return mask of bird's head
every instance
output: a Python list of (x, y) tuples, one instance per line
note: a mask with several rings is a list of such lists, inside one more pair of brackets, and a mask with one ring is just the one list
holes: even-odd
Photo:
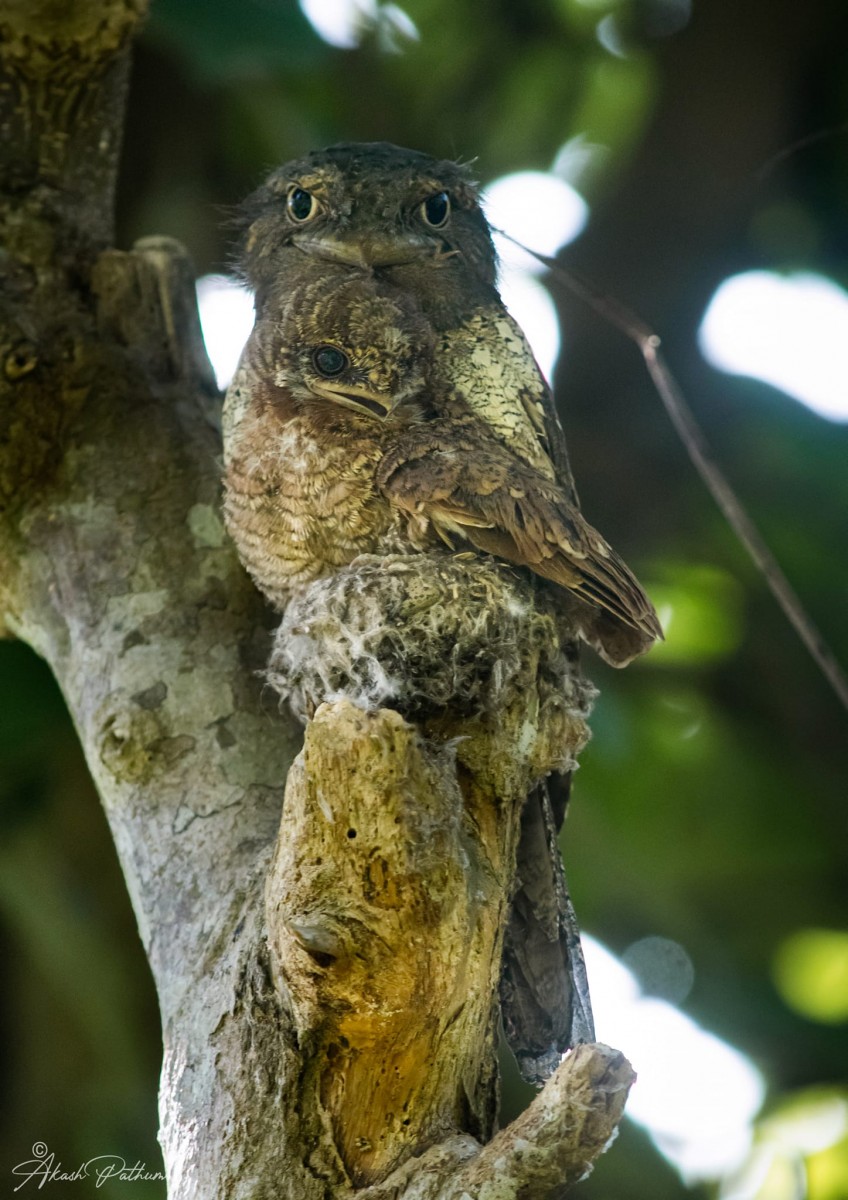
[(296, 401), (309, 403), (317, 398), (384, 420), (401, 405), (413, 401), (425, 389), (434, 341), (429, 325), (406, 296), (388, 294), (371, 277), (332, 267), (318, 277), (292, 290), (277, 329), (277, 343), (280, 347), (275, 369), (275, 382), (286, 389)]
[(417, 265), (445, 267), (457, 261), (485, 286), (495, 284), (496, 261), (490, 231), (479, 203), (479, 191), (462, 165), (384, 143), (343, 143), (309, 154), (278, 169), (244, 204), (243, 268), (247, 277), (256, 290), (275, 277), (280, 253), (292, 248), (319, 260), (375, 270)]

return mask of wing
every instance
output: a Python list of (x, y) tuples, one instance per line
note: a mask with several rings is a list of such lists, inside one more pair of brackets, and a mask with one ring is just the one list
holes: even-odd
[(499, 301), (477, 309), (463, 325), (444, 333), (436, 358), (447, 391), (456, 391), (474, 415), (488, 426), (494, 438), (551, 481), (556, 479), (572, 504), (579, 507), (567, 453), (565, 439), (550, 389), (543, 376), (524, 333)]
[(384, 457), (378, 469), (376, 483), (393, 505), (427, 519), (449, 545), (456, 536), (481, 550), (530, 569), (566, 589), (584, 606), (606, 615), (611, 636), (622, 627), (636, 635), (628, 638), (605, 637), (604, 623), (577, 618), (581, 629), (592, 627), (587, 636), (614, 665), (622, 665), (663, 635), (652, 604), (626, 564), (585, 520), (562, 489), (497, 444), (480, 422), (452, 420), (448, 417), (411, 426), (402, 433)]

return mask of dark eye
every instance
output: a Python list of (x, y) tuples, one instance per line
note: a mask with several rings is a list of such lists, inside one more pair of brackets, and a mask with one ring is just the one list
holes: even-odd
[(296, 186), (289, 190), (287, 197), (287, 208), (289, 213), (296, 222), (303, 223), (316, 216), (320, 207), (318, 202), (312, 194), (301, 188)]
[(450, 199), (447, 193), (443, 191), (427, 198), (421, 205), (421, 213), (425, 222), (432, 227), (439, 228), (445, 224), (450, 213)]
[(337, 376), (349, 365), (349, 360), (346, 354), (334, 346), (326, 345), (318, 347), (313, 353), (312, 358), (314, 366), (320, 375), (330, 378)]

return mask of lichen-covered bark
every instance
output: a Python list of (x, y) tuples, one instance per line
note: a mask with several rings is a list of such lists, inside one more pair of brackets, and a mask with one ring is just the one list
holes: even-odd
[[(520, 787), (585, 736), (578, 721), (567, 744), (523, 763), (489, 730), (467, 728), (458, 749), (438, 721), (427, 726), (430, 743), (395, 714), (366, 715), (345, 705), (319, 710), (283, 801), (287, 772), (302, 743), (298, 726), (264, 698), (256, 672), (268, 658), (268, 617), (223, 533), (219, 512), (219, 439), (214, 388), (198, 331), (190, 267), (174, 242), (151, 238), (127, 253), (111, 249), (112, 203), (130, 39), (145, 6), (138, 0), (0, 0), (0, 631), (28, 640), (53, 668), (66, 697), (106, 810), (159, 992), (165, 1049), (161, 1104), (162, 1134), (171, 1198), (320, 1198), (348, 1196), (357, 1182), (369, 1198), (544, 1197), (581, 1175), (616, 1126), (629, 1080), (628, 1069), (604, 1047), (583, 1047), (566, 1061), (522, 1119), (480, 1150), (492, 1127), (491, 1009)], [(392, 1083), (378, 1102), (372, 1061), (386, 1029), (393, 1031)], [(362, 757), (362, 792), (345, 783), (335, 739), (346, 735)], [(339, 870), (316, 891), (316, 848), (323, 844)], [(353, 904), (362, 904), (364, 942), (356, 942)], [(500, 823), (491, 800), (494, 779), (508, 820)], [(427, 997), (421, 1026), (411, 996)], [(399, 817), (396, 840), (384, 826)]]
[(495, 879), (478, 860), (479, 846), (464, 825), (453, 749), (430, 747), (402, 717), (386, 709), (371, 715), (345, 701), (322, 707), (308, 730), (304, 753), (289, 772), (284, 829), (267, 883), (269, 942), (273, 971), (288, 996), (307, 1056), (303, 1100), (327, 1112), (340, 1161), (358, 1186), (383, 1177), (406, 1156), (464, 1127), (463, 1103), (478, 1110), (479, 1123), (488, 1133), (494, 1116), (493, 1063), (482, 1063), (492, 1022), (493, 947), (502, 898)]

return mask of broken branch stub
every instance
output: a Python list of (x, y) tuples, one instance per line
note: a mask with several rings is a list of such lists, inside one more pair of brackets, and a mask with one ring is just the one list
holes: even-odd
[(304, 1090), (326, 1114), (340, 1160), (355, 1187), (377, 1183), (413, 1155), (460, 1132), (487, 1142), (494, 1130), (497, 1104), (496, 999), (522, 809), (529, 790), (552, 771), (569, 769), (588, 735), (585, 721), (593, 691), (579, 674), (572, 636), (540, 587), (492, 561), (437, 555), (365, 559), (306, 589), (290, 603), (276, 640), (268, 677), (301, 716), (313, 715), (302, 752), (289, 773), (280, 835), (265, 895), (274, 978), (294, 1016), (305, 1061)]
[(491, 1132), (496, 1100), (492, 1063), (483, 1060), (493, 1036), (492, 957), (499, 907), (498, 886), (464, 822), (451, 750), (428, 747), (414, 728), (388, 709), (369, 715), (344, 700), (321, 708), (308, 730), (303, 754), (290, 771), (285, 804), (285, 829), (268, 882), (268, 916), (272, 961), (291, 1003), (306, 1060), (305, 1093), (328, 1113), (336, 1147), (352, 1182), (359, 1186), (381, 1178), (405, 1156), (463, 1127), (470, 1108), (479, 1134)]

